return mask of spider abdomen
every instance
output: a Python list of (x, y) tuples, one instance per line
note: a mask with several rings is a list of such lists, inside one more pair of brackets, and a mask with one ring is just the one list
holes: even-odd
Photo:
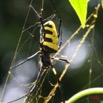
[(58, 44), (58, 35), (56, 27), (54, 22), (52, 21), (46, 21), (48, 22), (44, 23), (44, 32), (42, 36), (42, 49), (50, 53), (56, 53), (57, 52), (59, 47)]

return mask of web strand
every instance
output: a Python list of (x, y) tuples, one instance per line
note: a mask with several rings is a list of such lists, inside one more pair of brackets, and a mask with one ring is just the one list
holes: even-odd
[[(11, 72), (9, 72), (13, 69), (12, 68), (15, 64), (16, 59), (19, 47), (22, 37), (23, 33), (23, 31), (25, 27), (28, 17), (30, 10), (30, 8), (29, 8), (25, 19), (23, 27), (21, 32), (20, 37), (17, 44), (16, 49), (14, 53), (13, 59), (12, 60), (11, 65), (9, 69), (8, 76), (7, 74), (6, 80), (4, 84), (4, 86), (1, 94), (0, 101), (1, 102), (3, 98), (7, 84), (9, 78), (11, 74)], [(31, 3), (29, 4), (32, 4), (33, 0), (31, 0)]]
[[(13, 69), (21, 65), (34, 57), (41, 52), (39, 51), (35, 54), (29, 57), (24, 61), (22, 61), (24, 62), (17, 65), (15, 65), (15, 63), (17, 56), (25, 43), (20, 47), (20, 45), (23, 33), (29, 30), (30, 28), (35, 27), (41, 24), (40, 23), (40, 22), (35, 23), (35, 24), (30, 26), (27, 28), (25, 27), (27, 22), (30, 11), (30, 8), (32, 8), (38, 16), (40, 16), (40, 18), (42, 17), (44, 5), (44, 0), (42, 0), (41, 12), (40, 13), (41, 15), (38, 15), (38, 13), (36, 13), (35, 9), (33, 9), (32, 4), (33, 0), (31, 0), (30, 6), (29, 7), (28, 12), (26, 16), (25, 20), (21, 33), (16, 49), (14, 55), (10, 68), (8, 72), (8, 75), (7, 75), (3, 90), (1, 94), (0, 100), (0, 103), (2, 103), (1, 100), (2, 101), (6, 88), (8, 81), (11, 75), (12, 76), (13, 76), (12, 73)], [(100, 7), (100, 4), (97, 5), (99, 6), (97, 6), (95, 11), (88, 17), (87, 22), (91, 19), (91, 17), (95, 16), (91, 23), (92, 24), (87, 25), (87, 30), (85, 34), (84, 33), (80, 41), (80, 42), (72, 56), (72, 57), (69, 61), (65, 66), (63, 71), (59, 78), (60, 82), (66, 73), (70, 65), (73, 61), (77, 54), (80, 49), (80, 48), (85, 41), (88, 36), (90, 32), (90, 31), (94, 29), (96, 20), (98, 15), (98, 11)], [(56, 57), (70, 42), (78, 33), (81, 29), (81, 25), (71, 36), (59, 50), (53, 57), (50, 58), (53, 59), (53, 58), (56, 59)], [(52, 90), (50, 92), (47, 97), (44, 97), (44, 103), (45, 103), (49, 102), (54, 95), (56, 90), (59, 85), (60, 84), (56, 83)], [(89, 81), (88, 86), (91, 87), (91, 84), (102, 76), (103, 76), (103, 73), (97, 77), (93, 80), (91, 79), (92, 77), (92, 61), (91, 64), (89, 71)], [(26, 95), (24, 96), (15, 100), (8, 102), (5, 103), (11, 103), (19, 100), (20, 99), (25, 97), (26, 96), (29, 96), (27, 95), (31, 93), (26, 93), (28, 94), (24, 94)], [(98, 65), (99, 63), (102, 67), (103, 65), (100, 60), (99, 61), (97, 54), (96, 57), (97, 55), (97, 59)], [(49, 17), (51, 18), (52, 20), (55, 16), (55, 14), (54, 14)], [(42, 20), (41, 22), (45, 22), (43, 21), (48, 20), (49, 16), (48, 18)], [(92, 45), (94, 48), (93, 43), (94, 45), (94, 41), (92, 41)], [(56, 70), (55, 71), (55, 67), (53, 70), (54, 74)], [(91, 62), (92, 60), (92, 53), (91, 55)], [(60, 29), (61, 27), (61, 23), (59, 28)], [(41, 85), (40, 89), (42, 87), (42, 83)], [(30, 32), (29, 34), (31, 34)], [(94, 40), (93, 38), (92, 40)], [(14, 78), (16, 77), (12, 77)], [(16, 79), (15, 80), (16, 82)]]

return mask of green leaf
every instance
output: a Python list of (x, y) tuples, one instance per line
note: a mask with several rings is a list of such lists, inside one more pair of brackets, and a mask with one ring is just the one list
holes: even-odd
[(74, 9), (78, 16), (80, 21), (83, 28), (85, 27), (86, 21), (87, 12), (88, 2), (90, 0), (69, 0), (70, 3)]
[(103, 8), (103, 0), (101, 0), (102, 10)]

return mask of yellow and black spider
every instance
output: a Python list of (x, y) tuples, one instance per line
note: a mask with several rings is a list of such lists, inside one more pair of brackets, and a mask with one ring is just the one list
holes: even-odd
[(55, 71), (54, 74), (58, 83), (61, 93), (61, 99), (63, 103), (65, 103), (63, 96), (63, 90), (58, 76), (52, 63), (52, 59), (54, 59), (67, 62), (68, 64), (69, 62), (69, 61), (63, 58), (55, 58), (51, 57), (51, 54), (54, 53), (58, 52), (59, 48), (60, 48), (61, 42), (59, 44), (59, 38), (61, 35), (61, 22), (62, 22), (58, 12), (57, 11), (55, 6), (53, 2), (51, 1), (53, 0), (50, 0), (51, 3), (55, 11), (55, 12), (59, 19), (59, 22), (58, 31), (56, 26), (52, 19), (53, 17), (54, 19), (55, 15), (51, 17), (50, 21), (48, 18), (46, 21), (42, 19), (42, 14), (39, 14), (31, 4), (30, 6), (37, 16), (37, 18), (38, 18), (40, 22), (36, 24), (36, 26), (40, 25), (40, 41), (37, 40), (34, 35), (33, 35), (29, 32), (28, 32), (31, 37), (32, 37), (39, 42), (40, 46), (40, 50), (31, 56), (29, 57), (21, 63), (13, 67), (14, 68), (21, 65), (22, 64), (36, 56), (38, 53), (40, 58), (39, 61), (39, 63), (40, 67), (39, 65), (40, 70), (37, 77), (36, 82), (36, 84), (31, 88), (29, 93), (27, 95), (27, 99), (26, 97), (25, 103), (38, 103), (40, 94), (42, 87), (43, 82), (49, 70), (52, 69)]

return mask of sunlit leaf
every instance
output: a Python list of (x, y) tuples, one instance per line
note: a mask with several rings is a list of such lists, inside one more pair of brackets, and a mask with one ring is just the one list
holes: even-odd
[(90, 0), (69, 0), (69, 1), (77, 14), (81, 23), (81, 24), (84, 29), (85, 26), (87, 13), (88, 1)]
[(103, 0), (101, 0), (102, 10), (103, 8)]

